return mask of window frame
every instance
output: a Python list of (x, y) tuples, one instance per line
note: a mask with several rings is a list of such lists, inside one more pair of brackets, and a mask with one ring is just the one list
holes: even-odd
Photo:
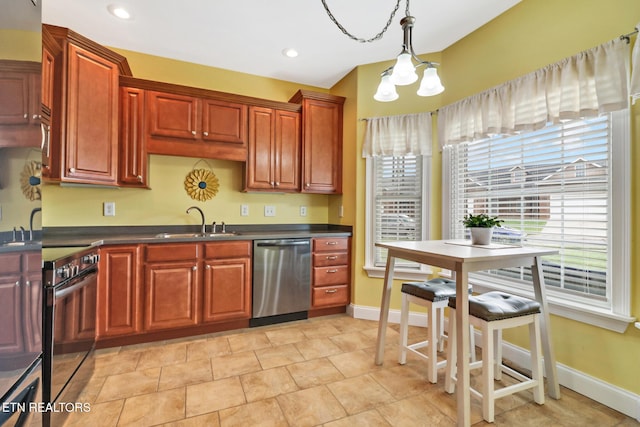
[[(363, 268), (367, 273), (369, 277), (378, 278), (384, 278), (386, 269), (384, 266), (380, 267), (375, 265), (375, 250), (376, 220), (375, 189), (375, 185), (377, 161), (377, 157), (366, 157), (366, 207), (365, 222), (366, 226), (365, 245), (365, 264)], [(431, 178), (432, 156), (428, 155), (419, 155), (415, 157), (422, 157), (422, 187), (421, 208), (422, 216), (421, 220), (422, 224), (422, 230), (421, 240), (427, 240), (431, 234), (429, 216), (431, 191)], [(394, 272), (394, 278), (404, 280), (425, 280), (434, 272), (430, 266), (419, 264), (416, 268), (410, 268), (396, 265)]]
[[(622, 333), (635, 320), (631, 315), (630, 233), (631, 215), (631, 173), (630, 150), (631, 143), (629, 109), (611, 113), (611, 136), (609, 178), (609, 195), (611, 202), (610, 231), (611, 241), (608, 266), (608, 272), (611, 276), (610, 294), (605, 305), (588, 304), (583, 300), (573, 298), (565, 293), (555, 291), (553, 287), (547, 286), (546, 290), (551, 313), (585, 323)], [(442, 208), (442, 226), (444, 238), (450, 238), (453, 225), (450, 223), (451, 187), (454, 183), (450, 163), (451, 149), (446, 147), (443, 151), (442, 178), (443, 189)], [(527, 297), (533, 297), (533, 288), (514, 281), (488, 279), (480, 274), (471, 274), (469, 280), (474, 287), (474, 292), (484, 292), (492, 290), (501, 290)]]

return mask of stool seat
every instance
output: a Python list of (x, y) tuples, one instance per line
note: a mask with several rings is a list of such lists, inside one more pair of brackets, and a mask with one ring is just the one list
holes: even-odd
[[(544, 404), (542, 360), (539, 322), (540, 306), (538, 302), (499, 291), (493, 291), (481, 295), (469, 297), (469, 324), (481, 328), (483, 337), (482, 354), (482, 361), (470, 363), (469, 369), (482, 368), (482, 393), (473, 388), (459, 392), (470, 392), (482, 399), (483, 419), (493, 423), (495, 414), (495, 399), (528, 389), (532, 389), (535, 403)], [(526, 376), (503, 364), (502, 360), (501, 337), (503, 329), (518, 327), (528, 325), (531, 362), (531, 376)], [(448, 365), (445, 380), (445, 391), (452, 394), (455, 388), (456, 354), (456, 299), (451, 297), (448, 301), (449, 309), (450, 337), (447, 352)], [(493, 379), (500, 380), (503, 371), (520, 382), (496, 389)]]
[[(486, 321), (494, 321), (532, 314), (540, 313), (540, 304), (536, 301), (498, 291), (494, 291), (483, 294), (469, 297), (469, 314)], [(450, 298), (448, 305), (452, 308), (456, 309), (456, 302), (455, 298)]]
[[(427, 378), (432, 383), (437, 383), (437, 370), (446, 365), (446, 360), (437, 361), (437, 351), (443, 352), (444, 346), (444, 340), (446, 336), (444, 332), (444, 311), (450, 298), (455, 297), (456, 293), (456, 281), (442, 278), (436, 278), (425, 282), (404, 282), (401, 289), (402, 302), (400, 328), (399, 363), (405, 365), (407, 351), (411, 351), (415, 355), (427, 361)], [(427, 308), (428, 339), (410, 344), (408, 342), (408, 329), (410, 304), (416, 304)], [(471, 349), (475, 347), (473, 328), (470, 326), (470, 343)], [(426, 347), (426, 355), (418, 350)], [(472, 360), (475, 361), (475, 351), (472, 355)], [(471, 285), (468, 290), (471, 294)]]
[[(453, 280), (441, 278), (437, 278), (424, 282), (407, 282), (402, 284), (401, 292), (415, 296), (433, 302), (446, 300), (455, 297), (456, 293), (456, 282)], [(472, 289), (471, 285), (469, 285), (469, 292), (471, 293)]]

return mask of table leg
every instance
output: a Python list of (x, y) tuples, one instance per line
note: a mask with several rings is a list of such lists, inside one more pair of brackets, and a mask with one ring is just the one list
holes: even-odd
[(384, 283), (383, 287), (377, 338), (375, 362), (376, 365), (382, 365), (384, 354), (386, 332), (388, 321), (389, 310), (395, 263), (395, 257), (388, 252)]
[(456, 334), (457, 356), (456, 364), (457, 368), (456, 380), (457, 396), (457, 426), (470, 426), (470, 379), (469, 356), (470, 349), (469, 342), (469, 336), (468, 279), (468, 272), (464, 264), (458, 264), (456, 268)]
[(556, 399), (560, 399), (560, 388), (557, 373), (555, 357), (553, 346), (550, 333), (550, 317), (545, 292), (544, 276), (542, 269), (540, 257), (535, 257), (532, 267), (535, 300), (540, 303), (541, 307), (540, 326), (545, 368), (548, 384), (548, 392), (549, 396)]

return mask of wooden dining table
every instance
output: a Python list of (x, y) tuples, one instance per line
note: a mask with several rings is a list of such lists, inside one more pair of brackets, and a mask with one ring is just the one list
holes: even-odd
[(425, 241), (401, 241), (376, 243), (377, 247), (384, 248), (388, 250), (377, 337), (375, 363), (381, 365), (383, 360), (391, 294), (396, 260), (401, 259), (450, 270), (455, 276), (457, 305), (456, 315), (457, 371), (457, 426), (470, 426), (469, 326), (468, 305), (468, 284), (470, 272), (512, 267), (530, 266), (532, 271), (534, 296), (541, 306), (540, 325), (545, 369), (548, 385), (548, 396), (557, 399), (561, 398), (554, 353), (549, 326), (549, 313), (541, 262), (541, 256), (558, 254), (556, 249), (514, 246), (498, 244), (482, 245), (473, 245), (468, 240), (427, 240)]

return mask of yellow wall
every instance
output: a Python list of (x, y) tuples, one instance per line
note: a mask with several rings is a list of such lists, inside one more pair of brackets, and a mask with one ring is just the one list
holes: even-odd
[[(398, 101), (391, 103), (379, 103), (371, 99), (380, 73), (389, 63), (362, 66), (358, 68), (358, 112), (347, 120), (363, 117), (430, 111), (504, 82), (632, 31), (640, 18), (640, 3), (636, 0), (617, 0), (607, 3), (597, 0), (523, 0), (521, 3), (441, 53), (439, 58), (428, 58), (442, 63), (439, 72), (446, 88), (445, 92), (432, 100), (421, 98), (403, 90)], [(552, 333), (558, 361), (574, 369), (636, 393), (640, 393), (640, 370), (636, 367), (640, 356), (640, 331), (631, 325), (624, 335), (552, 315)], [(364, 237), (355, 240), (355, 305), (379, 307), (382, 284), (382, 279), (370, 279), (362, 269), (364, 262)], [(357, 154), (357, 206), (358, 212), (355, 233), (364, 236), (364, 214), (365, 173), (364, 161), (358, 157), (361, 148), (364, 125), (359, 124), (356, 143), (352, 148)], [(630, 231), (632, 238), (632, 315), (640, 316), (640, 250), (635, 223)], [(440, 162), (439, 153), (433, 159), (432, 182), (437, 193), (432, 196), (431, 223), (434, 237), (439, 235), (440, 211)], [(636, 144), (632, 144), (632, 219), (639, 216), (640, 187), (639, 183), (640, 153)], [(638, 141), (640, 125), (640, 106), (632, 109), (632, 141)], [(392, 309), (400, 309), (398, 288), (394, 287), (392, 298)], [(523, 338), (512, 334), (507, 338), (526, 348)], [(414, 40), (414, 48), (420, 49), (420, 40)]]
[[(0, 148), (0, 231), (10, 231), (15, 227), (19, 229), (20, 225), (28, 230), (31, 210), (40, 206), (40, 201), (31, 201), (24, 196), (21, 188), (20, 177), (26, 163), (33, 160), (40, 160), (39, 151), (26, 148)], [(0, 59), (41, 62), (41, 35), (37, 33), (14, 30), (0, 29)], [(34, 229), (39, 230), (41, 226), (41, 216), (37, 214), (34, 218)]]
[[(208, 164), (199, 162), (200, 158), (187, 158), (150, 155), (149, 183), (152, 190), (129, 189), (75, 188), (47, 185), (44, 200), (44, 226), (170, 225), (199, 224), (198, 215), (187, 215), (185, 211), (189, 206), (197, 205), (205, 212), (207, 223), (224, 221), (228, 224), (325, 223), (329, 221), (328, 204), (341, 196), (294, 194), (242, 193), (243, 163), (230, 161), (207, 160)], [(127, 58), (134, 77), (196, 87), (285, 102), (300, 89), (327, 92), (318, 88), (219, 69), (118, 49), (113, 49)], [(193, 201), (186, 193), (183, 187), (185, 176), (195, 167), (208, 169), (209, 165), (218, 178), (220, 185), (218, 194), (211, 200), (204, 202)], [(113, 218), (102, 216), (102, 205), (107, 201), (116, 203), (116, 214)], [(276, 206), (276, 217), (264, 217), (264, 205)], [(240, 204), (249, 205), (249, 216), (240, 216)], [(299, 216), (299, 206), (307, 206), (307, 217)], [(332, 220), (338, 220), (337, 215), (333, 215)]]

